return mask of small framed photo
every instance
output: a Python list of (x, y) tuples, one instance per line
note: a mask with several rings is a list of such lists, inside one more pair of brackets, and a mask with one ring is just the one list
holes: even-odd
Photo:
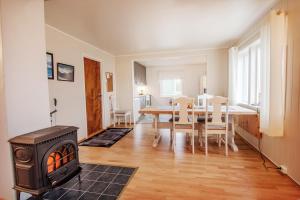
[(107, 92), (113, 92), (113, 73), (111, 72), (105, 72), (107, 85)]
[(74, 66), (61, 63), (57, 63), (57, 80), (62, 81), (67, 81), (74, 82)]
[(53, 54), (48, 52), (46, 53), (47, 61), (47, 69), (48, 79), (54, 79), (54, 67)]

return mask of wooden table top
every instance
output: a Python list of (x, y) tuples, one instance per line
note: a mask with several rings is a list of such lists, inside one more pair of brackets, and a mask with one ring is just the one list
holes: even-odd
[[(150, 106), (152, 107), (147, 107), (140, 110), (139, 113), (144, 114), (172, 114), (173, 112), (172, 106)], [(232, 115), (257, 115), (257, 111), (243, 107), (239, 106), (229, 106), (229, 114)], [(201, 107), (196, 106), (194, 110), (194, 113), (197, 114), (205, 114), (206, 110), (206, 108), (202, 106), (203, 107), (199, 106)], [(226, 106), (222, 107), (222, 111), (225, 112), (225, 107)], [(209, 111), (212, 110), (212, 107), (208, 107)], [(178, 108), (175, 109), (178, 110)], [(191, 113), (191, 110), (190, 111)]]

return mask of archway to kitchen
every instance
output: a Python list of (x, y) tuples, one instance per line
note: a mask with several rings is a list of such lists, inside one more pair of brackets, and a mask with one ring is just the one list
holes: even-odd
[[(189, 96), (195, 98), (195, 102), (197, 102), (197, 96), (203, 94), (206, 85), (207, 67), (206, 56), (184, 56), (164, 57), (148, 59), (142, 59), (133, 61), (132, 67), (133, 101), (133, 111), (134, 121), (137, 123), (152, 123), (154, 118), (150, 115), (143, 115), (139, 113), (141, 109), (152, 106), (169, 106), (174, 97), (182, 95)], [(160, 115), (159, 121), (164, 121), (169, 120), (170, 116), (168, 115)]]

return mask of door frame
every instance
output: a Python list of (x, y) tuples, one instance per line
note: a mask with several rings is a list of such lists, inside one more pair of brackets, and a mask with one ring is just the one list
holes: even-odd
[(100, 66), (100, 74), (101, 92), (102, 97), (101, 106), (102, 114), (101, 118), (102, 118), (101, 124), (103, 129), (107, 128), (104, 125), (105, 118), (104, 109), (104, 96), (103, 83), (102, 78), (103, 80), (103, 71), (102, 69), (103, 63), (102, 59), (92, 56), (88, 54), (82, 54), (82, 61), (83, 71), (82, 69), (83, 75), (83, 82), (84, 88), (83, 86), (84, 94), (84, 101), (85, 119), (85, 123), (86, 129), (85, 138), (89, 138), (88, 134), (87, 119), (86, 101), (85, 81), (85, 76), (84, 72), (85, 68), (84, 63), (84, 58), (86, 58), (94, 61), (99, 62)]

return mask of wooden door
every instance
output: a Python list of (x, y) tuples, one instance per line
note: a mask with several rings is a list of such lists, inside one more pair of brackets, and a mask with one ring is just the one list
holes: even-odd
[(86, 106), (87, 126), (88, 132), (88, 136), (91, 136), (97, 133), (102, 130), (102, 101), (101, 84), (100, 67), (100, 63), (96, 61), (86, 58), (84, 58), (84, 62), (85, 82)]

